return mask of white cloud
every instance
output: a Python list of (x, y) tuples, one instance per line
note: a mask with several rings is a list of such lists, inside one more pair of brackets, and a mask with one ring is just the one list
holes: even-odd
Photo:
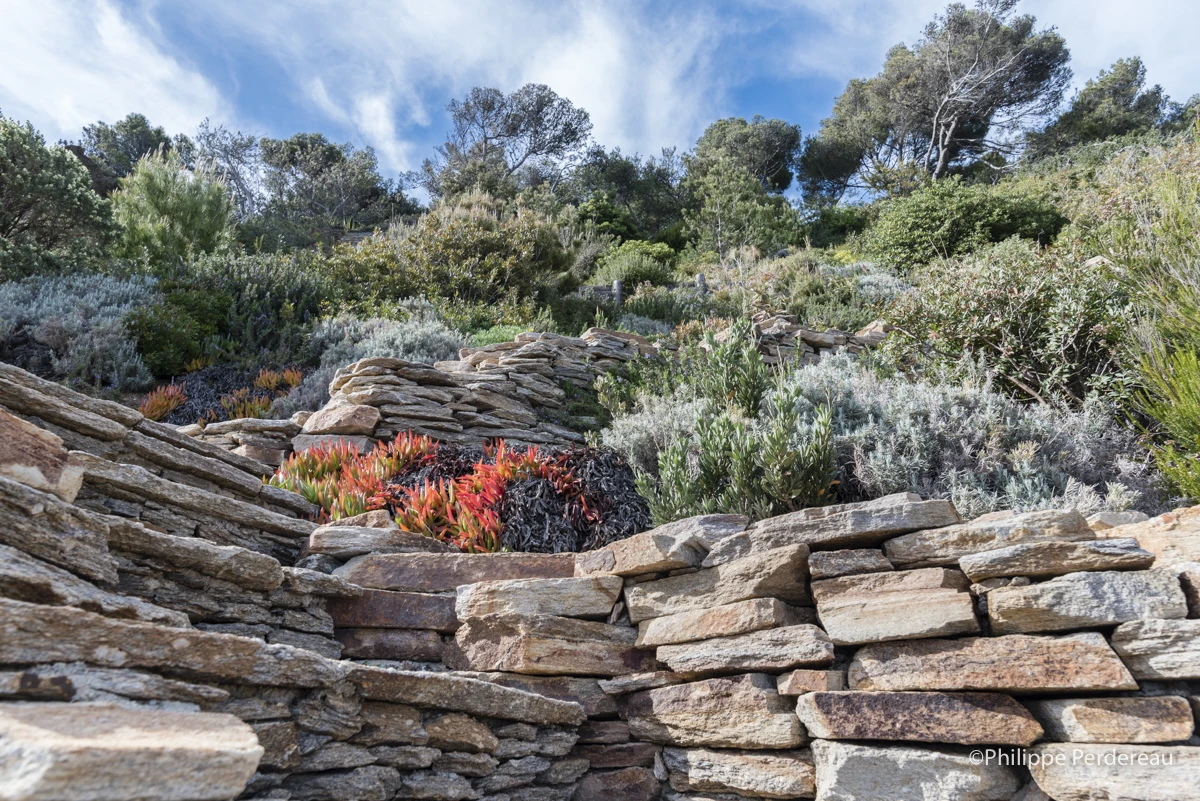
[(205, 116), (221, 117), (226, 110), (218, 92), (204, 77), (167, 54), (109, 0), (76, 3), (69, 0), (6, 0), (0, 32), (0, 107), (8, 117), (29, 118), (50, 138), (79, 139), (81, 126), (100, 120), (113, 121), (132, 111), (145, 112), (155, 124), (164, 126), (169, 132), (191, 132)]

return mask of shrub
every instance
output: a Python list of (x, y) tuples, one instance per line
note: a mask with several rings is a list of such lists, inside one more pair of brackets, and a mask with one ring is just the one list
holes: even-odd
[(141, 277), (122, 279), (92, 273), (61, 277), (37, 276), (0, 285), (0, 346), (5, 360), (45, 377), (68, 381), (82, 388), (100, 387), (123, 392), (145, 389), (152, 379), (123, 321), (128, 314), (153, 302), (157, 287), (154, 279)]
[(159, 152), (143, 155), (130, 174), (120, 180), (120, 187), (112, 196), (113, 216), (121, 227), (120, 252), (133, 259), (142, 259), (159, 267), (185, 261), (191, 257), (228, 250), (234, 241), (233, 203), (222, 179), (215, 174), (210, 165), (200, 164), (189, 170), (176, 150), (163, 151), (160, 147)]
[(905, 273), (914, 267), (937, 259), (963, 255), (988, 244), (1016, 236), (1046, 243), (1053, 239), (1066, 222), (1047, 196), (1023, 184), (1018, 187), (1005, 184), (995, 187), (979, 184), (965, 184), (957, 176), (927, 183), (909, 195), (883, 200), (875, 223), (865, 231), (859, 242), (862, 252), (886, 268)]
[(1032, 245), (1014, 239), (967, 258), (936, 263), (921, 280), (919, 290), (901, 295), (885, 316), (896, 329), (887, 342), (888, 349), (906, 358), (924, 356), (953, 378), (981, 360), (996, 376), (1001, 386), (1024, 397), (1047, 400), (1062, 396), (1077, 404), (1094, 391), (1115, 399), (1126, 396), (1131, 377), (1119, 360), (1132, 314), (1127, 296), (1103, 261), (1085, 261), (1066, 248), (1040, 253)]
[(187, 398), (183, 387), (175, 384), (170, 384), (156, 389), (147, 394), (139, 406), (139, 411), (147, 418), (154, 421), (164, 421), (170, 413), (185, 403)]
[(646, 283), (660, 286), (674, 283), (674, 271), (666, 264), (644, 253), (633, 250), (625, 252), (619, 251), (606, 258), (591, 280), (594, 284), (605, 285), (617, 280), (622, 281), (624, 287), (630, 288)]
[(0, 116), (0, 280), (9, 280), (87, 263), (101, 256), (112, 235), (111, 214), (107, 203), (92, 191), (88, 170), (63, 146), (46, 147), (44, 138), (28, 123), (22, 124)]

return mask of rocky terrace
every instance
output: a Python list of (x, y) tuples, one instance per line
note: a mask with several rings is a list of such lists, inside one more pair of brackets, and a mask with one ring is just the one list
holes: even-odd
[[(398, 529), (385, 512), (317, 528), (305, 500), (261, 483), (271, 469), (261, 462), (0, 364), (0, 799), (363, 801), (653, 801), (815, 798), (821, 801), (1184, 801), (1200, 798), (1200, 742), (1194, 734), (1200, 683), (1200, 506), (1153, 518), (1050, 510), (963, 520), (950, 502), (902, 494), (858, 504), (807, 509), (755, 523), (734, 515), (709, 515), (675, 522), (583, 554), (465, 554)], [(426, 387), (392, 365), (359, 365), (339, 377), (344, 397)], [(445, 384), (446, 408), (487, 390), (474, 378)], [(503, 376), (508, 395), (550, 391)]]

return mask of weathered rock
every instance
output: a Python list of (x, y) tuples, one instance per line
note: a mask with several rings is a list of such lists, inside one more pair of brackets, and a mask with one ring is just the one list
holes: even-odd
[(394, 767), (401, 770), (411, 770), (431, 767), (436, 760), (441, 757), (441, 753), (437, 749), (421, 746), (376, 746), (369, 749), (378, 764)]
[(456, 614), (460, 621), (491, 615), (551, 615), (563, 617), (607, 618), (623, 587), (623, 580), (617, 575), (588, 577), (543, 579), (521, 579), (505, 581), (489, 581), (460, 586), (457, 592)]
[[(36, 378), (10, 365), (0, 363), (4, 372), (0, 374), (0, 404), (19, 413), (40, 418), (74, 432), (106, 442), (119, 441), (127, 435), (128, 429), (125, 425), (89, 409), (87, 404), (79, 402), (75, 397), (80, 394), (72, 392), (65, 399), (57, 393), (51, 394), (50, 388), (43, 385), (36, 388), (25, 385), (23, 376), (19, 379), (9, 371), (21, 372), (30, 378)], [(102, 400), (97, 403), (110, 403)]]
[(798, 669), (777, 677), (777, 689), (780, 695), (787, 696), (798, 696), (807, 693), (825, 691), (839, 691), (845, 689), (846, 679), (845, 672), (841, 670), (826, 670)]
[(958, 571), (938, 568), (850, 576), (813, 582), (812, 590), (817, 600), (818, 617), (834, 644), (845, 645), (979, 633), (979, 627), (965, 577)]
[(1149, 697), (1088, 698), (1027, 701), (1026, 705), (1043, 726), (1048, 740), (1062, 742), (1105, 743), (1159, 743), (1185, 741), (1194, 733), (1194, 721), (1188, 698), (1166, 695)]
[(1016, 771), (995, 762), (978, 764), (967, 754), (925, 748), (868, 745), (845, 742), (817, 740), (812, 743), (812, 750), (817, 772), (816, 801), (1007, 801), (1022, 787)]
[[(351, 770), (309, 774), (297, 774), (286, 777), (281, 783), (289, 798), (296, 801), (391, 801), (401, 785), (401, 775), (393, 768), (371, 765)], [(417, 777), (422, 774), (410, 774)]]
[(447, 751), (483, 752), (488, 753), (495, 751), (499, 741), (487, 726), (471, 717), (460, 713), (449, 713), (424, 724), (429, 737), (428, 745)]
[(1042, 728), (1026, 709), (1009, 696), (994, 693), (890, 692), (839, 691), (835, 692), (815, 692), (799, 696), (797, 714), (811, 736), (824, 739), (893, 740), (970, 745), (994, 744), (1028, 746), (1042, 736)]
[(947, 640), (925, 640), (864, 646), (857, 651), (849, 668), (848, 680), (851, 689), (876, 691), (955, 690), (997, 691), (1020, 694), (1081, 691), (1136, 690), (1139, 686), (1100, 633), (1081, 633), (1059, 637), (1015, 635)]
[(483, 753), (451, 752), (439, 755), (432, 764), (432, 768), (438, 772), (447, 772), (472, 777), (480, 777), (490, 775), (496, 768), (498, 760), (489, 754)]
[(260, 745), (265, 750), (258, 767), (279, 770), (295, 769), (302, 761), (297, 727), (291, 721), (261, 721), (250, 724)]
[(109, 530), (108, 518), (73, 506), (48, 493), (37, 490), (7, 478), (0, 477), (0, 542), (83, 577), (109, 585), (115, 585), (117, 581), (116, 564), (108, 549), (107, 538)]
[(1179, 746), (1046, 744), (1031, 749), (1030, 770), (1038, 786), (1056, 801), (1200, 801), (1200, 748)]
[(285, 574), (278, 561), (270, 556), (235, 546), (221, 546), (196, 537), (181, 537), (152, 530), (134, 521), (113, 518), (109, 520), (108, 543), (112, 550), (159, 559), (175, 567), (190, 570), (253, 590), (268, 592), (282, 586)]
[(557, 700), (581, 706), (588, 717), (611, 716), (616, 714), (617, 706), (614, 699), (601, 690), (596, 678), (564, 676), (535, 676), (496, 672), (458, 672), (461, 675)]
[(593, 769), (606, 769), (640, 766), (652, 768), (656, 755), (662, 751), (662, 746), (650, 743), (634, 742), (600, 745), (582, 745), (575, 748), (572, 753), (589, 761)]
[(39, 704), (0, 704), (0, 798), (22, 799), (162, 801), (166, 799), (228, 799), (239, 795), (255, 770), (263, 751), (250, 727), (231, 715), (123, 709), (114, 705)]
[(364, 747), (400, 744), (425, 746), (428, 740), (428, 735), (423, 726), (421, 712), (414, 707), (398, 703), (368, 702), (361, 703), (356, 722), (359, 727), (357, 732), (352, 736), (351, 741)]
[(364, 554), (428, 552), (433, 553), (447, 553), (455, 550), (449, 544), (417, 533), (402, 531), (398, 528), (386, 528), (344, 525), (340, 522), (320, 527), (309, 536), (308, 553), (330, 555), (343, 561)]
[(1057, 576), (1079, 571), (1104, 570), (1141, 570), (1154, 563), (1154, 555), (1140, 548), (1134, 538), (1124, 538), (1074, 542), (1045, 542), (1021, 544), (961, 557), (958, 565), (974, 583), (988, 578), (1015, 576), (1040, 577)]
[(0, 409), (0, 476), (17, 481), (38, 490), (52, 493), (68, 503), (73, 501), (82, 485), (84, 468), (75, 460), (71, 459), (60, 437)]
[(633, 736), (644, 741), (684, 746), (708, 746), (722, 748), (783, 749), (799, 747), (807, 741), (790, 703), (776, 692), (774, 677), (763, 674), (744, 674), (734, 677), (709, 679), (639, 692), (623, 697), (620, 702), (621, 715), (628, 721)]
[(557, 700), (537, 694), (507, 687), (491, 682), (442, 673), (394, 671), (360, 666), (350, 670), (349, 679), (359, 687), (363, 697), (461, 712), (480, 717), (494, 717), (545, 725), (555, 724), (578, 725), (586, 718), (581, 704)]
[(1155, 680), (1177, 680), (1200, 679), (1200, 620), (1140, 620), (1122, 624), (1114, 632), (1111, 639), (1113, 648), (1135, 678)]
[(539, 578), (568, 578), (574, 575), (575, 554), (493, 553), (480, 554), (458, 553), (436, 554), (407, 553), (357, 556), (334, 573), (353, 583), (369, 588), (408, 592), (435, 593), (455, 590), (459, 585), (490, 581)]
[(455, 632), (460, 625), (454, 610), (455, 598), (451, 596), (442, 596), (417, 593), (374, 590), (364, 590), (360, 597), (351, 599), (339, 599), (329, 604), (329, 611), (336, 626), (350, 628), (373, 628), (424, 629), (446, 632)]
[(652, 655), (634, 649), (636, 633), (631, 629), (596, 622), (541, 615), (528, 616), (503, 615), (468, 619), (455, 635), (457, 653), (447, 653), (446, 662), (457, 670), (493, 670), (536, 675), (613, 676), (645, 671), (653, 667)]
[(915, 568), (956, 564), (962, 556), (994, 550), (1020, 544), (1054, 541), (1082, 541), (1095, 539), (1096, 535), (1089, 527), (1085, 518), (1075, 510), (1060, 511), (1049, 510), (1030, 512), (1001, 519), (978, 520), (963, 524), (914, 532), (890, 540), (884, 544), (884, 553), (896, 567)]
[(336, 434), (301, 434), (292, 439), (292, 446), (295, 453), (302, 453), (314, 447), (343, 444), (360, 453), (369, 453), (377, 443), (371, 437), (360, 435)]
[(987, 594), (988, 612), (993, 632), (998, 634), (1061, 631), (1090, 627), (1109, 626), (1140, 619), (1181, 619), (1187, 617), (1187, 603), (1177, 577), (1166, 571), (1151, 570), (1131, 572), (1093, 572), (1075, 573), (1028, 586), (997, 588)]
[(336, 630), (335, 637), (343, 646), (342, 656), (347, 658), (410, 661), (441, 661), (445, 645), (436, 631), (395, 629), (352, 628)]
[(681, 792), (716, 792), (768, 798), (790, 798), (813, 797), (816, 777), (811, 752), (806, 750), (765, 753), (742, 751), (723, 751), (708, 749), (683, 749), (664, 748), (663, 756), (670, 778), (672, 788)]
[(394, 530), (399, 528), (389, 512), (385, 509), (378, 509), (338, 520), (336, 525), (348, 527), (361, 527)]
[(701, 610), (668, 615), (640, 622), (636, 644), (640, 647), (650, 647), (730, 636), (771, 628), (815, 622), (811, 608), (794, 607), (772, 598), (756, 598)]
[(326, 406), (309, 417), (303, 427), (303, 433), (311, 435), (334, 434), (343, 434), (371, 436), (381, 419), (381, 412), (375, 406), (346, 404)]
[(808, 548), (804, 545), (794, 545), (752, 555), (706, 570), (633, 585), (625, 589), (625, 597), (631, 621), (637, 623), (654, 617), (706, 609), (753, 598), (774, 598), (795, 603), (806, 603), (810, 600), (806, 584)]
[(615, 744), (628, 742), (630, 738), (629, 725), (623, 721), (607, 721), (589, 720), (580, 726), (578, 731), (579, 743), (584, 744)]
[(961, 519), (951, 503), (945, 500), (911, 501), (912, 495), (905, 493), (900, 495), (862, 504), (852, 504), (835, 511), (820, 508), (804, 510), (760, 521), (742, 533), (727, 537), (715, 544), (703, 563), (705, 567), (718, 565), (735, 559), (775, 548), (804, 543), (813, 550), (830, 550), (873, 547), (886, 539), (907, 532), (961, 523)]
[(697, 566), (704, 560), (710, 544), (722, 538), (744, 530), (749, 521), (742, 515), (704, 515), (670, 523), (616, 542), (602, 548), (579, 555), (576, 562), (577, 575), (608, 574), (631, 576)]
[(298, 772), (310, 773), (331, 770), (344, 770), (374, 764), (376, 760), (375, 756), (365, 747), (342, 742), (331, 742), (310, 753), (305, 754)]
[(654, 671), (645, 673), (631, 674), (598, 681), (599, 686), (606, 694), (616, 696), (649, 689), (683, 683), (690, 680), (685, 674), (681, 674), (670, 671)]
[(655, 801), (659, 796), (661, 788), (652, 771), (638, 766), (610, 772), (595, 772), (587, 774), (580, 783), (573, 797), (575, 801), (613, 801), (617, 799), (624, 801)]
[(1105, 510), (1088, 516), (1087, 521), (1092, 531), (1103, 531), (1121, 526), (1144, 522), (1149, 520), (1149, 516), (1143, 512), (1134, 510), (1118, 511)]
[(656, 658), (670, 667), (672, 671), (683, 673), (704, 673), (734, 671), (778, 671), (801, 667), (814, 667), (832, 664), (834, 657), (833, 643), (818, 626), (805, 624), (764, 630), (698, 642), (661, 646), (657, 649)]
[(809, 569), (813, 580), (834, 578), (842, 576), (883, 572), (889, 572), (895, 569), (880, 549), (841, 549), (843, 550), (822, 551), (811, 554), (809, 560)]
[(38, 670), (22, 670), (20, 671), (0, 671), (0, 699), (8, 700), (12, 699), (25, 700), (63, 701), (71, 700), (76, 695), (76, 689), (70, 677), (42, 675)]
[(1166, 513), (1143, 522), (1120, 526), (1098, 532), (1098, 536), (1106, 538), (1135, 538), (1142, 548), (1156, 555), (1155, 567), (1165, 568), (1179, 563), (1200, 561), (1200, 505)]

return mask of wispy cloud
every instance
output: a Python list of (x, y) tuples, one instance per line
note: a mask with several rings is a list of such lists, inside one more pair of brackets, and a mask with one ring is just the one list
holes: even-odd
[(230, 113), (216, 90), (205, 77), (167, 53), (153, 38), (147, 25), (139, 24), (108, 0), (75, 3), (68, 0), (7, 0), (0, 29), (0, 107), (8, 117), (33, 117), (49, 138), (78, 138), (81, 126), (100, 120), (114, 120), (134, 110), (150, 113), (154, 121), (174, 131), (190, 131), (206, 116), (221, 117)]

